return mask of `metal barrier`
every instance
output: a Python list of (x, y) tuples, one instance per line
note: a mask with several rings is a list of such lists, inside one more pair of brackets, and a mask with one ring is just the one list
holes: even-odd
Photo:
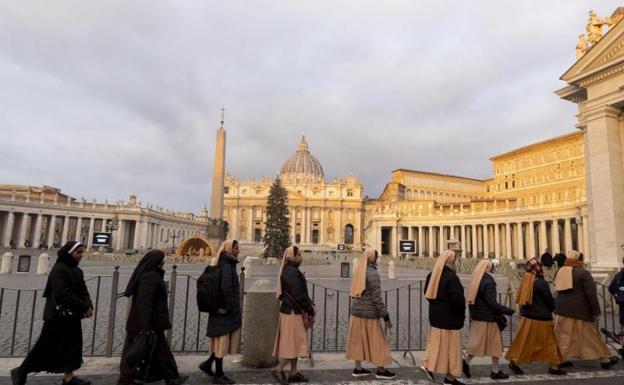
[[(94, 306), (94, 317), (83, 320), (83, 355), (88, 356), (113, 356), (121, 353), (125, 336), (125, 322), (130, 303), (120, 292), (120, 281), (119, 267), (115, 266), (113, 274), (93, 277), (86, 281)], [(43, 289), (31, 289), (0, 288), (0, 357), (24, 356), (38, 337), (43, 322), (42, 317), (45, 301), (42, 297)], [(209, 316), (198, 311), (195, 302), (197, 277), (178, 274), (175, 264), (168, 277), (169, 307), (172, 329), (165, 333), (174, 352), (203, 353), (208, 351), (208, 339), (205, 335)], [(381, 292), (394, 325), (386, 334), (392, 350), (407, 352), (425, 349), (428, 327), (428, 304), (424, 297), (424, 281), (420, 280), (404, 286)], [(348, 291), (330, 288), (308, 281), (310, 295), (317, 307), (318, 312), (315, 324), (309, 333), (310, 352), (340, 352), (345, 350), (348, 337), (349, 320), (351, 301)], [(600, 326), (612, 330), (617, 330), (617, 307), (606, 286), (596, 282), (602, 314), (599, 320)], [(509, 319), (508, 326), (503, 333), (503, 346), (510, 346), (519, 321), (519, 311)], [(498, 293), (499, 302), (516, 309), (514, 291)], [(464, 345), (468, 337), (469, 314), (467, 309), (465, 324), (461, 334)], [(244, 268), (240, 275), (241, 297), (241, 311), (245, 292), (245, 276)]]

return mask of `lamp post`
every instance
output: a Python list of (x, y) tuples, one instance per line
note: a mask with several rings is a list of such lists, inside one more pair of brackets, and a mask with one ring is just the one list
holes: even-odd
[(173, 242), (173, 251), (175, 254), (175, 242), (180, 236), (179, 237), (180, 230), (177, 230), (177, 234), (176, 235), (176, 230), (170, 231), (172, 230), (167, 230), (167, 238), (163, 241), (160, 242), (163, 243), (168, 243), (170, 238)]
[(113, 239), (112, 232), (118, 229), (119, 227), (119, 221), (117, 216), (113, 217), (115, 218), (107, 219), (105, 224), (105, 228), (108, 233), (110, 233), (110, 244), (109, 248), (112, 252), (113, 248), (112, 246), (113, 244)]

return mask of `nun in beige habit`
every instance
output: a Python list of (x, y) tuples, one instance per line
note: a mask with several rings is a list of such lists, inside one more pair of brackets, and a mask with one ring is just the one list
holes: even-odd
[[(297, 246), (291, 246), (285, 250), (278, 275), (276, 296), (281, 302), (278, 329), (274, 346), (273, 355), (278, 357), (278, 365), (272, 372), (273, 377), (282, 384), (309, 382), (297, 369), (298, 358), (309, 357), (307, 331), (304, 324), (303, 313), (313, 317), (316, 311), (313, 302), (309, 296), (305, 277), (299, 269), (302, 260), (302, 256)], [(290, 361), (290, 370), (288, 378), (284, 372), (284, 367)]]
[[(582, 254), (575, 250), (569, 250), (564, 265), (557, 273), (555, 280), (555, 288), (557, 292), (557, 297), (555, 301), (555, 315), (554, 325), (556, 338), (562, 354), (564, 358), (573, 357), (586, 360), (598, 359), (604, 369), (608, 369), (617, 363), (619, 359), (617, 356), (611, 357), (609, 349), (600, 336), (596, 321), (601, 312), (599, 304), (594, 280), (590, 273), (583, 267)], [(572, 366), (572, 362), (566, 361), (562, 366)]]
[(455, 252), (446, 249), (438, 258), (432, 272), (427, 276), (425, 284), (425, 297), (429, 302), (429, 314), (430, 328), (427, 341), (426, 352), (422, 360), (423, 365), (422, 369), (430, 380), (434, 381), (433, 373), (446, 375), (443, 384), (464, 385), (456, 378), (462, 375), (462, 360), (460, 331), (464, 324), (465, 316), (465, 304), (464, 291), (460, 281), (455, 271)]
[(376, 265), (378, 254), (376, 250), (367, 249), (360, 258), (355, 275), (352, 280), (350, 294), (352, 298), (350, 314), (348, 339), (346, 357), (355, 361), (355, 368), (352, 373), (353, 377), (363, 377), (371, 374), (369, 370), (362, 368), (361, 361), (367, 361), (377, 366), (376, 379), (393, 379), (397, 375), (384, 368), (391, 363), (390, 347), (379, 319), (384, 318), (386, 327), (393, 327), (381, 295), (380, 275)]

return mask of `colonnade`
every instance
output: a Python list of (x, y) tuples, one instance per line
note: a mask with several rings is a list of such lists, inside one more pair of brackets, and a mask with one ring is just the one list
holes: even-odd
[(373, 226), (375, 236), (370, 242), (386, 255), (395, 256), (400, 255), (399, 240), (415, 240), (415, 254), (422, 256), (436, 256), (446, 247), (446, 240), (455, 239), (462, 243), (462, 257), (480, 257), (526, 259), (540, 256), (547, 248), (553, 254), (571, 249), (581, 250), (589, 258), (588, 216), (575, 217), (566, 216), (555, 218), (529, 219), (487, 222), (470, 222), (455, 224), (417, 224), (397, 222), (393, 223), (378, 223)]

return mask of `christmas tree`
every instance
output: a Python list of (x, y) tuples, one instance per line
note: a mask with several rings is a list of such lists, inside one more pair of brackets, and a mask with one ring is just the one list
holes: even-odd
[(267, 212), (266, 228), (263, 239), (265, 247), (262, 257), (267, 258), (272, 257), (281, 258), (285, 250), (290, 244), (290, 224), (288, 215), (287, 196), (287, 190), (281, 184), (278, 176), (271, 187), (267, 201), (266, 214)]

